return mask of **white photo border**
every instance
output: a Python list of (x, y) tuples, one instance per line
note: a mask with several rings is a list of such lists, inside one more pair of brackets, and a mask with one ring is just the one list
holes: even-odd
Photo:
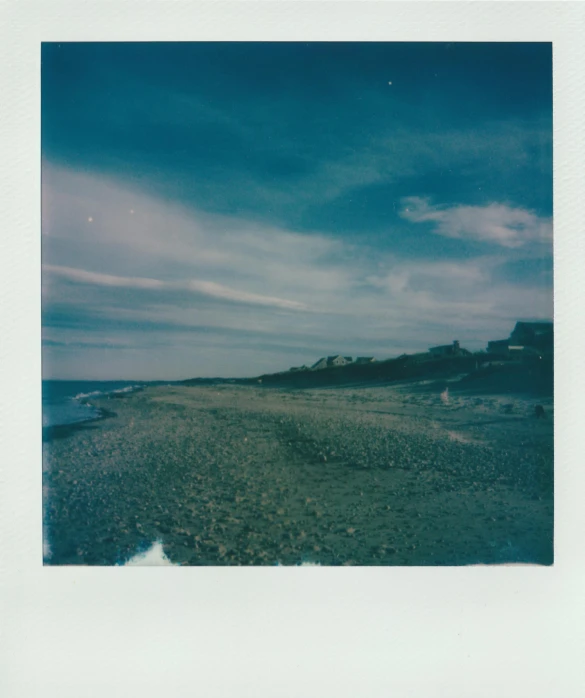
[[(581, 650), (585, 643), (584, 510), (583, 347), (585, 343), (583, 295), (584, 229), (585, 96), (583, 90), (585, 5), (569, 2), (195, 2), (163, 0), (48, 0), (44, 3), (13, 0), (0, 5), (0, 187), (1, 235), (0, 240), (2, 336), (0, 343), (0, 529), (4, 546), (0, 564), (0, 693), (8, 698), (89, 698), (168, 695), (213, 698), (408, 696), (459, 698), (505, 696), (540, 698), (585, 695)], [(555, 566), (512, 566), (452, 568), (120, 568), (42, 567), (41, 525), (40, 188), (40, 42), (42, 41), (263, 41), (553, 41), (554, 69), (555, 334)]]

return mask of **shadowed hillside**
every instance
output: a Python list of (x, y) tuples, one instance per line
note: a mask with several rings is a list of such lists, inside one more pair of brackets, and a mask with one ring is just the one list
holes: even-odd
[(254, 379), (231, 380), (238, 383), (297, 389), (383, 383), (422, 379), (438, 380), (461, 377), (453, 387), (468, 391), (507, 393), (519, 392), (548, 395), (553, 394), (553, 361), (551, 356), (543, 359), (519, 361), (504, 360), (496, 361), (488, 354), (422, 359), (411, 356), (404, 356), (394, 359), (367, 364), (353, 364), (314, 371), (300, 371), (266, 374)]
[(450, 357), (420, 361), (410, 356), (404, 356), (394, 359), (367, 364), (350, 364), (343, 366), (326, 368), (318, 371), (305, 371), (287, 372), (263, 375), (250, 381), (257, 384), (260, 380), (263, 385), (304, 388), (353, 384), (396, 381), (427, 376), (439, 378), (473, 371), (479, 364), (478, 360), (472, 356)]

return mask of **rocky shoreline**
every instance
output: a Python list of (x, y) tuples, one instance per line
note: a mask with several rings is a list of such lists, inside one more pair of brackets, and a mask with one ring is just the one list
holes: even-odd
[(192, 387), (152, 387), (116, 402), (114, 418), (108, 398), (95, 401), (105, 417), (44, 442), (45, 533), (49, 549), (46, 564), (118, 565), (160, 540), (167, 556), (176, 565), (296, 565), (306, 563), (326, 565), (453, 565), (513, 562), (551, 564), (553, 560), (553, 399), (545, 404), (548, 420), (535, 420), (530, 399), (456, 395), (449, 398), (434, 385), (304, 390), (284, 390), (243, 386), (221, 385)]

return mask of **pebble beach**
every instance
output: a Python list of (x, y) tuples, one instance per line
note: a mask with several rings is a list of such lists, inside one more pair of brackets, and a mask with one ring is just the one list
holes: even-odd
[(175, 565), (455, 565), (509, 563), (553, 564), (553, 402), (540, 399), (547, 417), (535, 419), (533, 398), (462, 394), (423, 382), (409, 385), (292, 390), (236, 385), (151, 387), (116, 400), (104, 398), (93, 401), (103, 418), (49, 436), (43, 446), (45, 564), (121, 565), (156, 543), (168, 559)]

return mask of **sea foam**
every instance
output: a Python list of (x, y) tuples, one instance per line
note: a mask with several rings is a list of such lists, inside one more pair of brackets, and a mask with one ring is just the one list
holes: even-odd
[(171, 562), (164, 552), (162, 541), (158, 540), (157, 539), (147, 551), (136, 554), (125, 563), (124, 566), (177, 566)]

